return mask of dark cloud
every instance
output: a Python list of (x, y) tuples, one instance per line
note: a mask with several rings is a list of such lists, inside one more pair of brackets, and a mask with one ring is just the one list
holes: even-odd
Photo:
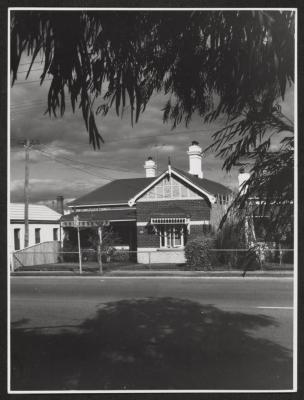
[[(33, 203), (41, 201), (54, 200), (59, 195), (65, 196), (63, 198), (74, 198), (78, 197), (80, 193), (86, 193), (94, 189), (98, 186), (108, 183), (108, 181), (100, 179), (101, 180), (79, 181), (74, 182), (62, 181), (59, 179), (31, 179), (30, 188), (30, 198)], [(24, 185), (24, 180), (17, 180), (11, 183), (11, 202), (24, 202), (24, 195), (23, 191)]]
[[(211, 124), (204, 123), (201, 117), (194, 115), (188, 128), (182, 125), (172, 131), (170, 123), (164, 124), (162, 118), (162, 110), (166, 99), (160, 95), (154, 96), (138, 123), (131, 126), (129, 109), (126, 110), (122, 118), (118, 117), (112, 109), (105, 118), (97, 117), (97, 124), (105, 141), (100, 150), (92, 150), (81, 114), (77, 109), (74, 115), (68, 104), (64, 117), (56, 118), (43, 115), (46, 105), (48, 82), (42, 87), (37, 84), (23, 84), (21, 80), (19, 85), (14, 86), (11, 92), (11, 138), (12, 142), (11, 165), (11, 201), (23, 201), (24, 163), (24, 151), (17, 142), (21, 139), (27, 138), (39, 140), (41, 144), (30, 152), (31, 165), (30, 169), (31, 197), (32, 202), (55, 199), (57, 195), (61, 194), (68, 198), (74, 198), (108, 182), (104, 177), (112, 179), (144, 176), (143, 163), (148, 156), (152, 156), (157, 162), (159, 171), (166, 169), (170, 157), (172, 165), (188, 171), (188, 157), (186, 152), (191, 141), (197, 140), (204, 150), (212, 141), (212, 134), (226, 124), (224, 117)], [(212, 154), (203, 157), (203, 169), (205, 177), (233, 187), (237, 186), (237, 170), (227, 174), (222, 170), (222, 161)], [(288, 88), (282, 110), (293, 119), (293, 88)], [(38, 79), (39, 72), (30, 79)]]

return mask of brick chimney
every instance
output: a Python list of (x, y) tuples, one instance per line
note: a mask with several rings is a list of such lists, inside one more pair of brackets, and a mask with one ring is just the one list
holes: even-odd
[(156, 169), (157, 167), (155, 161), (151, 158), (153, 157), (148, 157), (148, 158), (145, 162), (144, 167), (146, 171), (146, 177), (155, 177), (156, 175)]
[(202, 154), (202, 149), (197, 141), (193, 141), (191, 145), (190, 145), (187, 153), (189, 156), (189, 173), (200, 178), (203, 178), (202, 163), (202, 159), (201, 152)]
[(64, 197), (62, 196), (57, 196), (56, 199), (56, 211), (62, 215), (64, 215)]

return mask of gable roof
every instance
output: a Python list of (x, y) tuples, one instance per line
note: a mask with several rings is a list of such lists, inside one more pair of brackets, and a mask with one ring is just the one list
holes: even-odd
[(130, 198), (131, 198), (151, 183), (156, 178), (133, 178), (131, 179), (121, 179), (113, 181), (85, 195), (80, 197), (68, 204), (70, 206), (102, 205), (127, 204)]
[(177, 176), (188, 184), (189, 184), (208, 198), (211, 203), (215, 203), (217, 195), (224, 195), (232, 193), (230, 189), (223, 185), (213, 181), (195, 176), (191, 174), (170, 166), (169, 165), (168, 170), (166, 170), (153, 181), (146, 187), (141, 191), (137, 193), (134, 197), (129, 200), (128, 205), (133, 206), (138, 199), (157, 183), (167, 175), (172, 173), (172, 174)]
[[(146, 178), (141, 178), (121, 179), (113, 181), (85, 195), (80, 197), (68, 204), (71, 207), (77, 206), (108, 205), (113, 205), (126, 204), (133, 205), (137, 198), (147, 191), (170, 172), (166, 170), (156, 177)], [(171, 167), (171, 172), (176, 174), (184, 179), (209, 198), (212, 203), (214, 196), (219, 195), (230, 194), (232, 191), (224, 185), (204, 178), (199, 178), (179, 169)]]
[[(44, 205), (29, 204), (29, 220), (46, 221), (52, 221), (57, 222), (61, 218), (61, 214)], [(10, 220), (24, 220), (24, 203), (10, 203), (9, 208)]]

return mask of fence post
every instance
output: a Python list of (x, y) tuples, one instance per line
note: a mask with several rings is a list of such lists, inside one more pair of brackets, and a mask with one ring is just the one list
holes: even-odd
[(14, 264), (14, 255), (15, 254), (11, 253), (11, 272), (14, 272), (15, 271)]
[(148, 254), (149, 260), (149, 269), (151, 269), (151, 253), (149, 250)]
[(281, 268), (282, 263), (283, 253), (280, 242), (279, 245), (279, 263)]

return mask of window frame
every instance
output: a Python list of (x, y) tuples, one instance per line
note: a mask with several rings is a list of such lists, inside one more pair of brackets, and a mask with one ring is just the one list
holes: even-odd
[[(35, 228), (35, 244), (37, 244), (41, 243), (41, 228)], [(37, 233), (39, 236), (38, 235), (39, 240), (37, 242)]]
[(58, 241), (58, 228), (54, 227), (56, 228), (53, 228), (53, 239), (54, 241)]
[[(20, 228), (14, 228), (14, 250), (17, 251), (21, 249), (20, 242)], [(18, 246), (16, 246), (16, 238), (17, 240)], [(16, 234), (17, 232), (17, 236)]]
[[(158, 230), (160, 239), (159, 244), (160, 249), (179, 249), (184, 247), (185, 239), (185, 230), (183, 226), (177, 225), (176, 226), (172, 225), (166, 225), (164, 224), (159, 226)], [(180, 242), (181, 244), (176, 245), (176, 235), (179, 231), (180, 233)]]

